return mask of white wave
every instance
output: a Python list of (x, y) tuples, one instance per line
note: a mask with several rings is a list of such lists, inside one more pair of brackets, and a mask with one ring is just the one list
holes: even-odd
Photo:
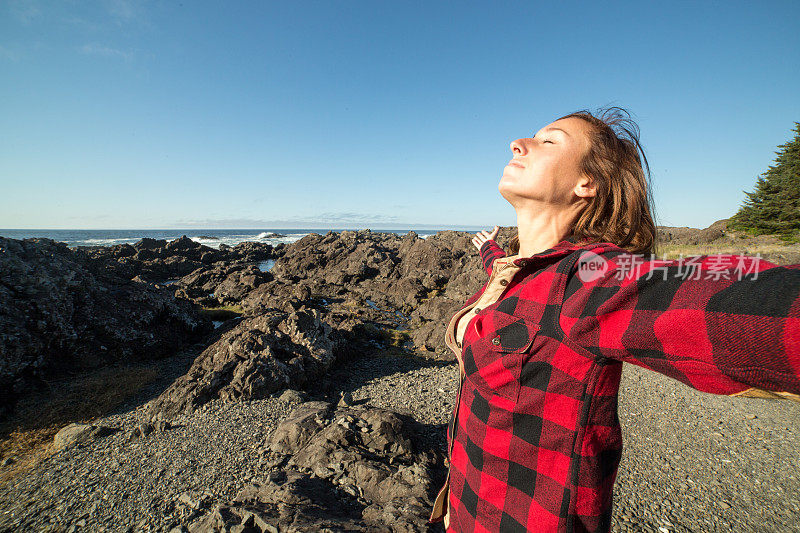
[(121, 244), (131, 244), (136, 242), (140, 239), (128, 238), (109, 238), (101, 239), (99, 238), (93, 239), (83, 239), (77, 242), (73, 245), (80, 246), (111, 246)]
[(270, 244), (273, 246), (283, 243), (288, 244), (295, 242), (309, 233), (286, 234), (279, 237), (264, 237), (264, 235), (269, 235), (271, 232), (263, 232), (258, 234), (240, 235), (229, 235), (221, 236), (213, 240), (200, 240), (197, 236), (191, 239), (206, 246), (217, 249), (223, 244), (233, 247), (243, 242), (257, 242)]
[(215, 237), (205, 237), (200, 236), (196, 237), (191, 237), (191, 240), (198, 243), (208, 245), (218, 244), (220, 241), (220, 239)]

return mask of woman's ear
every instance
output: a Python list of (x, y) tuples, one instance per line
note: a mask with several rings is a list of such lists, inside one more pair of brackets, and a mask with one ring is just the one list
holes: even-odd
[(587, 198), (596, 196), (597, 192), (595, 184), (593, 179), (587, 175), (583, 174), (574, 189), (574, 193), (579, 197), (583, 198)]

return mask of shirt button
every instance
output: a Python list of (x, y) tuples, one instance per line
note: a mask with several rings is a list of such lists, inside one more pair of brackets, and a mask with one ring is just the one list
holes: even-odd
[(500, 345), (501, 341), (499, 336), (494, 338), (491, 341), (493, 345)]
[(475, 309), (474, 307), (474, 312), (477, 313), (481, 311), (481, 309), (477, 307)]
[(504, 286), (508, 285), (508, 280), (507, 280), (504, 279), (500, 281), (500, 285)]

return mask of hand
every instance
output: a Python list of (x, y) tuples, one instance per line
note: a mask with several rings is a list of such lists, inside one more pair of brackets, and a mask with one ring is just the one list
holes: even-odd
[(492, 240), (496, 237), (499, 232), (499, 227), (495, 226), (491, 232), (483, 231), (476, 233), (472, 240), (473, 245), (479, 250), (487, 240)]

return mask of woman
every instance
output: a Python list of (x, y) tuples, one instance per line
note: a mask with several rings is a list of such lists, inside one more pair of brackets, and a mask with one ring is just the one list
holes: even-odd
[(494, 240), (498, 229), (477, 234), (474, 241), (490, 279), (448, 323), (445, 339), (458, 358), (462, 379), (448, 435), (450, 469), (447, 482), (437, 498), (430, 521), (444, 520), (447, 531), (606, 531), (610, 529), (613, 485), (623, 446), (617, 412), (617, 398), (623, 360), (657, 371), (702, 391), (730, 395), (800, 398), (800, 265), (781, 267), (757, 258), (719, 254), (669, 261), (651, 259), (655, 236), (648, 179), (639, 157), (638, 128), (621, 108), (610, 108), (597, 117), (585, 110), (562, 117), (533, 136), (511, 142), (512, 157), (499, 184), (500, 193), (517, 211), (518, 232), (507, 257)]

